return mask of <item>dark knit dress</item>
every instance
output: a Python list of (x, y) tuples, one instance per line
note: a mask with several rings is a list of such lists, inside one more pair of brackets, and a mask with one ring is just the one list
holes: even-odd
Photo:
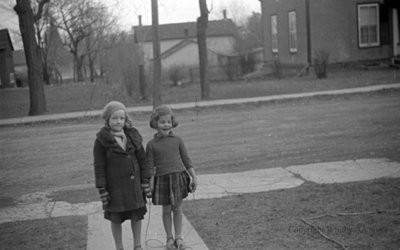
[(93, 149), (94, 161), (95, 183), (97, 188), (105, 188), (109, 194), (111, 199), (108, 205), (103, 206), (105, 218), (114, 222), (121, 223), (126, 219), (130, 219), (136, 221), (143, 219), (144, 215), (147, 211), (146, 206), (146, 202), (141, 187), (141, 182), (146, 180), (152, 176), (152, 170), (146, 163), (146, 156), (145, 151), (142, 145), (142, 138), (138, 131), (134, 128), (124, 128), (124, 132), (127, 138), (126, 150), (119, 146), (109, 128), (103, 127), (97, 134)]
[(154, 188), (152, 196), (153, 205), (172, 205), (174, 206), (181, 203), (183, 199), (187, 197), (189, 192), (188, 187), (190, 180), (188, 170), (194, 167), (188, 155), (186, 148), (182, 139), (171, 132), (168, 136), (161, 136), (156, 134), (153, 139), (149, 141), (146, 147), (146, 152), (149, 165), (155, 167), (155, 171)]

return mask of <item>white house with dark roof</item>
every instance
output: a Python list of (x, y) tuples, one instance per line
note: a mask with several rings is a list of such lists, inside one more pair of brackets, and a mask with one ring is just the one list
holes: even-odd
[[(199, 61), (197, 41), (197, 22), (186, 22), (184, 23), (175, 23), (159, 25), (159, 34), (162, 63), (163, 70), (175, 65), (182, 65), (188, 67), (198, 67)], [(235, 38), (237, 28), (233, 21), (225, 17), (223, 20), (214, 20), (208, 21), (207, 34), (207, 47), (209, 52), (208, 57), (210, 66), (214, 66), (218, 65), (218, 60), (222, 57), (230, 56), (235, 54), (234, 48)], [(151, 66), (151, 61), (153, 58), (153, 33), (151, 25), (146, 26), (138, 25), (133, 27), (136, 39), (142, 49), (146, 66)]]

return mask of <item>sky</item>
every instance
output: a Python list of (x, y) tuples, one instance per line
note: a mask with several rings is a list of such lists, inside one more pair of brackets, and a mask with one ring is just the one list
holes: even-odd
[[(142, 15), (142, 25), (151, 25), (151, 0), (97, 0), (104, 3), (118, 18), (119, 27), (123, 30), (130, 30), (132, 26), (138, 25), (138, 16)], [(200, 13), (199, 8), (199, 0), (158, 0), (159, 24), (186, 22), (195, 22)], [(210, 11), (209, 18), (211, 20), (219, 19), (223, 18), (223, 10), (226, 9), (227, 13), (227, 17), (233, 19), (236, 23), (241, 23), (253, 12), (261, 13), (260, 0), (207, 0), (207, 6)], [(21, 49), (22, 45), (18, 38), (21, 37), (17, 34), (19, 30), (18, 23), (18, 17), (12, 9), (15, 4), (16, 0), (0, 0), (0, 29), (9, 28), (15, 49)]]
[[(169, 23), (173, 23), (193, 21), (194, 22), (200, 14), (198, 0), (158, 0), (159, 24)], [(116, 7), (114, 12), (120, 17), (120, 22), (121, 26), (127, 29), (134, 25), (138, 25), (138, 16), (141, 15), (143, 25), (151, 25), (151, 0), (102, 0), (108, 4), (107, 5)], [(207, 0), (207, 5), (210, 11), (209, 19), (219, 19), (223, 17), (222, 10), (226, 8), (228, 18), (237, 19), (242, 19), (246, 16), (251, 15), (252, 12), (260, 12), (260, 0)]]

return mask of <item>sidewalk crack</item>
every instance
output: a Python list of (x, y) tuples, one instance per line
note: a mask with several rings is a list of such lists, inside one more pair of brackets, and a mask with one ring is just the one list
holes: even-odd
[(286, 168), (283, 168), (283, 169), (293, 175), (293, 177), (301, 180), (304, 182), (310, 182), (310, 181), (306, 179), (299, 174), (291, 171)]

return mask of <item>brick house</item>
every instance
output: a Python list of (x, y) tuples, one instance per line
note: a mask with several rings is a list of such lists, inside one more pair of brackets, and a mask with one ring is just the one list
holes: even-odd
[(14, 48), (9, 34), (8, 29), (1, 29), (0, 32), (0, 88), (2, 88), (13, 87), (15, 83), (14, 82), (13, 54)]
[(399, 34), (399, 14), (400, 1), (396, 0), (276, 0), (261, 0), (264, 44), (264, 60), (267, 62), (278, 58), (284, 64), (303, 66), (311, 64), (316, 52), (322, 50), (329, 53), (329, 63), (341, 63), (382, 60), (393, 61), (400, 55)]

